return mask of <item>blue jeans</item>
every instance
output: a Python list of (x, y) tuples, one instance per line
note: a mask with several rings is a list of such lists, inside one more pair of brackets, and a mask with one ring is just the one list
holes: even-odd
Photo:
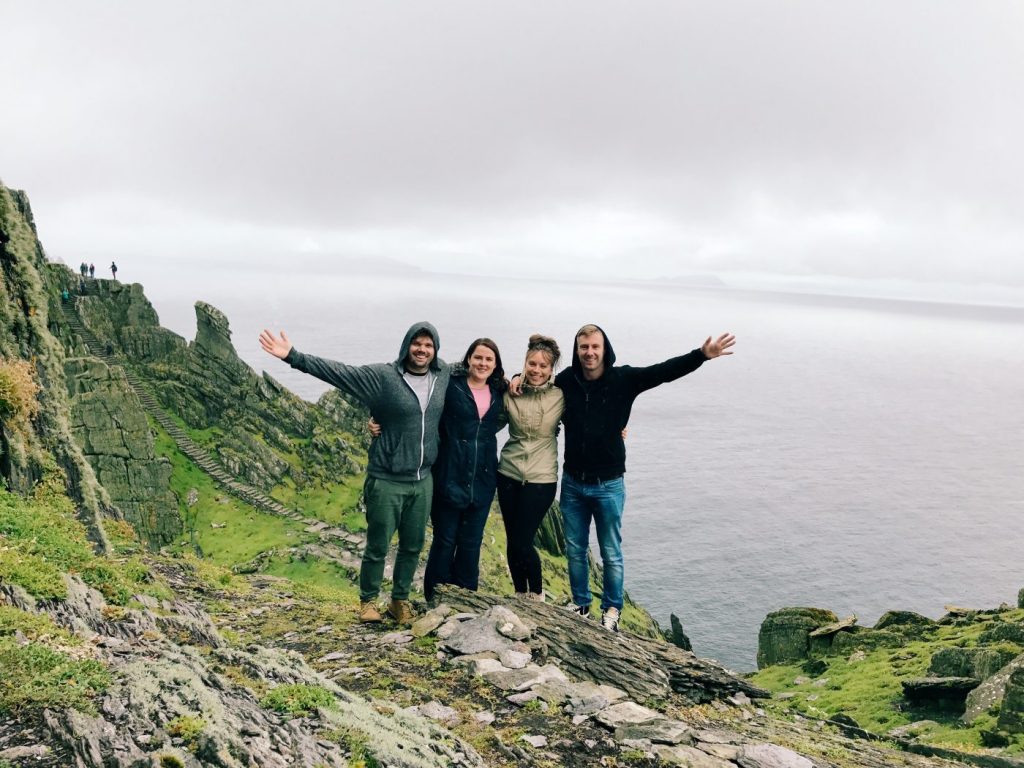
[(603, 578), (601, 608), (603, 612), (611, 606), (621, 610), (623, 606), (624, 567), (621, 545), (621, 525), (625, 499), (625, 487), (623, 478), (589, 484), (580, 482), (563, 473), (560, 503), (565, 532), (569, 577), (573, 600), (576, 605), (589, 607), (593, 598), (590, 590), (588, 556), (591, 519), (594, 521), (603, 564)]

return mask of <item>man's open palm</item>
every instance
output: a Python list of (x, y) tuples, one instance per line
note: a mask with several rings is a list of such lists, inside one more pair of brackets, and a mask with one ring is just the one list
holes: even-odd
[(730, 349), (735, 343), (735, 336), (729, 333), (725, 333), (713, 340), (710, 335), (701, 347), (702, 351), (709, 360), (722, 355), (730, 355), (734, 352)]
[(284, 331), (281, 331), (279, 338), (268, 330), (264, 329), (259, 336), (260, 345), (266, 352), (280, 359), (284, 359), (292, 349), (292, 345)]

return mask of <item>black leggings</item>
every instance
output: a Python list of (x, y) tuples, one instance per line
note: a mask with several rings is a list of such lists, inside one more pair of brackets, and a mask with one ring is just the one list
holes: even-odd
[(499, 473), (497, 477), (497, 493), (507, 538), (507, 554), (510, 572), (516, 592), (542, 593), (543, 589), (540, 558), (533, 544), (536, 533), (555, 496), (557, 483), (524, 483), (516, 481)]

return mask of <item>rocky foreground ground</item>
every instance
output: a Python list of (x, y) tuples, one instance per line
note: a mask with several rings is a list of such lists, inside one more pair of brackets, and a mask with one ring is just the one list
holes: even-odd
[(287, 581), (259, 575), (225, 590), (209, 586), (184, 563), (154, 563), (180, 597), (170, 601), (143, 597), (135, 609), (112, 606), (75, 577), (67, 577), (68, 599), (37, 602), (11, 584), (0, 588), (3, 603), (46, 615), (85, 641), (73, 653), (98, 659), (112, 670), (114, 682), (96, 702), (95, 713), (47, 710), (41, 717), (10, 720), (0, 727), (0, 765), (29, 766), (282, 766), (679, 765), (712, 768), (810, 768), (814, 766), (934, 766), (958, 764), (893, 751), (878, 743), (849, 739), (833, 726), (801, 718), (787, 719), (765, 713), (758, 703), (766, 693), (722, 668), (668, 644), (604, 630), (552, 606), (451, 590), (410, 628), (358, 625), (349, 607), (327, 607), (296, 592)]

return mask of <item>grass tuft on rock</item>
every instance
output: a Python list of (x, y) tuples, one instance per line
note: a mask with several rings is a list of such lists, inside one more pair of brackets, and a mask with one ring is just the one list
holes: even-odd
[(318, 708), (332, 708), (336, 705), (333, 695), (325, 689), (319, 686), (299, 684), (285, 684), (273, 688), (261, 701), (262, 706), (273, 711), (294, 717), (305, 716), (315, 713)]

